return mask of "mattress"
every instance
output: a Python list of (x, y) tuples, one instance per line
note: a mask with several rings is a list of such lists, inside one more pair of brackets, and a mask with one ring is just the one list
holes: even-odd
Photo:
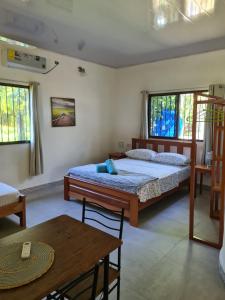
[(19, 191), (12, 187), (6, 184), (2, 183), (0, 183), (0, 207), (2, 207), (9, 204), (15, 203), (17, 202), (20, 195)]
[(125, 169), (125, 170), (150, 175), (158, 179), (157, 180), (149, 182), (142, 187), (137, 194), (141, 202), (144, 202), (152, 198), (159, 196), (164, 193), (169, 191), (179, 186), (179, 183), (189, 178), (190, 176), (190, 166), (177, 166), (157, 163), (149, 161), (138, 160), (126, 158), (114, 161), (117, 168), (120, 169)]
[(107, 186), (123, 190), (131, 193), (135, 193), (139, 198), (141, 202), (144, 202), (160, 195), (179, 186), (179, 183), (190, 177), (190, 166), (178, 166), (155, 163), (150, 161), (146, 161), (127, 158), (114, 161), (116, 167), (119, 172), (119, 175), (113, 175), (98, 173), (95, 172), (96, 166), (94, 164), (72, 168), (68, 171), (68, 175), (88, 179), (95, 182), (102, 183)]

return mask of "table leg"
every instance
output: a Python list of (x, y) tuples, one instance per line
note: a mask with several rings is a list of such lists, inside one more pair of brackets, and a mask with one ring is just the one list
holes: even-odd
[(109, 255), (107, 255), (104, 259), (104, 280), (103, 295), (104, 295), (103, 300), (108, 300), (108, 296), (109, 284)]

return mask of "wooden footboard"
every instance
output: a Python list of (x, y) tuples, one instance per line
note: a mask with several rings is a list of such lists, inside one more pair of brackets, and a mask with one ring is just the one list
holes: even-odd
[(125, 212), (125, 216), (129, 219), (130, 224), (135, 227), (138, 227), (138, 221), (139, 211), (155, 203), (181, 189), (185, 184), (189, 185), (189, 180), (186, 180), (177, 187), (159, 196), (146, 201), (147, 202), (140, 202), (139, 198), (136, 195), (123, 191), (107, 187), (97, 183), (94, 183), (90, 181), (74, 177), (66, 176), (64, 178), (64, 194), (65, 200), (70, 200), (70, 197), (79, 200), (85, 198), (97, 204), (101, 204), (107, 208), (111, 209), (124, 208)]

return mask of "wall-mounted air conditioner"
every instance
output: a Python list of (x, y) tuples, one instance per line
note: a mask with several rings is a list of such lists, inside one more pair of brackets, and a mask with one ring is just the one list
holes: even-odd
[(8, 49), (2, 49), (2, 63), (3, 65), (11, 68), (15, 68), (22, 69), (34, 72), (43, 73), (46, 71), (46, 59), (45, 57), (37, 56), (25, 53), (21, 51), (16, 50), (7, 48)]

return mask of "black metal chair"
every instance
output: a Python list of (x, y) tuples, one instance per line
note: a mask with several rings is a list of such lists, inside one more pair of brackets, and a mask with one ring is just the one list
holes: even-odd
[[(87, 221), (95, 222), (104, 227), (108, 229), (108, 231), (112, 231), (117, 233), (116, 237), (122, 239), (123, 232), (124, 214), (124, 209), (122, 208), (119, 210), (112, 210), (105, 207), (99, 204), (94, 203), (90, 201), (88, 201), (84, 198), (83, 200), (82, 219), (83, 224)], [(109, 260), (109, 295), (117, 286), (117, 300), (121, 299), (120, 298), (120, 281), (121, 259), (121, 246), (117, 250), (117, 257), (116, 262)], [(97, 287), (97, 297), (101, 293), (103, 288), (104, 270), (103, 263), (101, 262), (99, 270), (99, 277)], [(89, 214), (94, 214), (100, 216), (105, 220), (108, 220), (116, 226), (108, 225), (104, 223), (93, 217)], [(112, 213), (116, 216), (111, 217)], [(90, 207), (85, 206), (88, 204)], [(115, 225), (117, 222), (118, 226)]]
[[(53, 292), (46, 297), (46, 300), (62, 300), (66, 299), (77, 300), (94, 300), (96, 297), (97, 286), (99, 269), (99, 264), (98, 264), (90, 270), (62, 287), (56, 291)], [(73, 295), (71, 296), (67, 294), (71, 291), (73, 291)]]

